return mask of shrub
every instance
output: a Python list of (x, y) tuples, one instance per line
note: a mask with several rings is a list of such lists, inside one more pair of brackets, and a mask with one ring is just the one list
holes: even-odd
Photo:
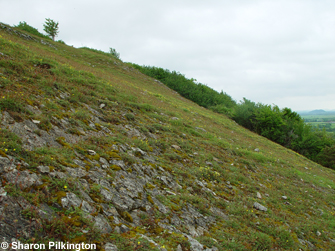
[(15, 99), (10, 97), (2, 97), (0, 100), (0, 111), (3, 110), (9, 110), (15, 112), (21, 112), (25, 111), (24, 107), (23, 107), (22, 103)]
[(129, 113), (127, 113), (126, 115), (125, 113), (125, 117), (128, 119), (126, 120), (133, 121), (135, 120), (135, 116), (133, 114)]
[(331, 146), (327, 146), (324, 148), (322, 150), (318, 155), (317, 158), (318, 163), (319, 163), (327, 167), (331, 168), (335, 170), (335, 145)]
[(49, 39), (51, 39), (48, 36), (44, 35), (41, 33), (35, 28), (29, 25), (24, 21), (22, 22), (18, 22), (20, 23), (16, 26), (15, 27), (20, 29), (29, 33), (37, 36), (42, 38)]

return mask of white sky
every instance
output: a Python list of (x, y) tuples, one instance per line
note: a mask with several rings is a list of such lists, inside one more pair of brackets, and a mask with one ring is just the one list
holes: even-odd
[(335, 0), (329, 0), (195, 0), (172, 0), (166, 1), (150, 0), (22, 0), (0, 0), (0, 22), (16, 25), (23, 20), (43, 33), (43, 24), (47, 17), (59, 22), (60, 33), (56, 39), (61, 39), (69, 45), (80, 47), (85, 46), (106, 51), (111, 47), (116, 49), (121, 55), (121, 59), (126, 62), (155, 66), (178, 71), (189, 78), (193, 78), (219, 91), (223, 90), (238, 101), (245, 97), (253, 101), (268, 104), (275, 104), (281, 107), (289, 107), (295, 110), (335, 109)]

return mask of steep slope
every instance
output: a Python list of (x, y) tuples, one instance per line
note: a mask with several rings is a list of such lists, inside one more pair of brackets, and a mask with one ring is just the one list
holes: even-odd
[(334, 195), (334, 171), (320, 166), (297, 154), (238, 126), (235, 122), (196, 105), (180, 96), (159, 82), (146, 76), (107, 54), (87, 49), (78, 49), (32, 36), (0, 23), (0, 148), (0, 175), (2, 183), (0, 189), (0, 241), (47, 244), (52, 240), (73, 243), (92, 243), (97, 245), (96, 250), (305, 250), (332, 250), (335, 244)]

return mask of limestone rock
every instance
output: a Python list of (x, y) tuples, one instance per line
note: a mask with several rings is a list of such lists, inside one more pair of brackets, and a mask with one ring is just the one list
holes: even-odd
[(49, 166), (38, 166), (37, 169), (42, 173), (49, 173), (50, 171), (50, 170)]
[(106, 251), (118, 251), (118, 250), (117, 246), (113, 244), (108, 242), (108, 243), (105, 244), (104, 249)]
[(181, 150), (180, 146), (176, 145), (172, 145), (170, 146), (176, 150), (180, 151)]
[(96, 152), (93, 150), (88, 150), (88, 154), (92, 156), (96, 155)]
[(94, 225), (96, 227), (103, 233), (109, 233), (113, 230), (112, 229), (107, 220), (100, 214), (98, 214), (94, 219), (95, 222)]
[(267, 210), (268, 209), (264, 206), (256, 202), (255, 202), (253, 206), (255, 209), (266, 212)]
[(13, 160), (8, 159), (10, 158), (2, 157), (0, 155), (0, 174), (2, 174), (2, 173), (11, 171), (15, 169), (15, 166)]
[(15, 184), (22, 189), (30, 187), (34, 185), (38, 186), (43, 184), (43, 183), (38, 176), (34, 173), (28, 173), (30, 172), (26, 170), (22, 171), (19, 171), (15, 169), (11, 172), (5, 174), (4, 176), (9, 183), (11, 183)]
[(203, 128), (197, 127), (195, 127), (195, 129), (200, 130), (204, 132), (208, 132)]
[(61, 203), (63, 207), (72, 207), (70, 206), (76, 207), (80, 207), (80, 206), (82, 202), (82, 200), (73, 193), (69, 192), (67, 194), (66, 192), (66, 197), (61, 198)]
[(227, 215), (220, 210), (220, 209), (215, 207), (211, 207), (210, 210), (211, 212), (217, 216), (221, 217), (222, 218), (227, 221), (229, 220), (229, 219), (228, 215)]

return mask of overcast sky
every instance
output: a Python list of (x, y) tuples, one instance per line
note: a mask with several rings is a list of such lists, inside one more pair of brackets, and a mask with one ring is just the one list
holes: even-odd
[(43, 33), (43, 24), (47, 17), (59, 22), (60, 32), (57, 38), (76, 47), (86, 46), (106, 51), (111, 47), (116, 49), (121, 55), (121, 59), (126, 62), (155, 66), (178, 71), (189, 78), (193, 78), (219, 91), (223, 90), (238, 101), (245, 97), (253, 101), (268, 104), (275, 104), (282, 108), (289, 107), (294, 110), (335, 109), (335, 0), (329, 0), (173, 0), (166, 1), (156, 0), (4, 0), (0, 0), (0, 22), (16, 25), (23, 20)]

